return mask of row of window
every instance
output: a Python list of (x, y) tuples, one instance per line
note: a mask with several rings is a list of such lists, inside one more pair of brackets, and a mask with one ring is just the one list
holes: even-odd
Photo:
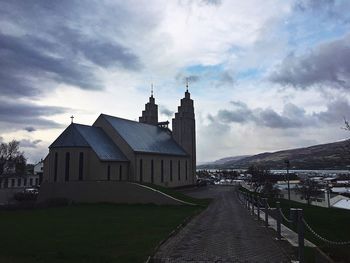
[(20, 187), (35, 186), (39, 185), (39, 178), (29, 178), (29, 180), (26, 179), (28, 178), (9, 178), (11, 179), (5, 178), (7, 179), (1, 179), (0, 182), (0, 188), (11, 188)]
[[(143, 159), (140, 159), (139, 162), (139, 173), (140, 177), (139, 178), (140, 182), (143, 182)], [(169, 168), (170, 182), (174, 181), (173, 180), (173, 160), (169, 160)], [(178, 176), (177, 180), (180, 181), (181, 181), (181, 162), (182, 161), (178, 160), (177, 165), (177, 178)], [(161, 178), (161, 183), (165, 182), (164, 181), (164, 160), (161, 160), (160, 173)], [(151, 183), (154, 183), (154, 160), (151, 160), (151, 172), (150, 170), (151, 176)], [(185, 180), (189, 179), (188, 178), (188, 164), (186, 159), (185, 164)]]
[[(69, 181), (70, 179), (70, 153), (66, 151), (65, 158), (65, 166), (64, 175), (65, 181)], [(80, 151), (79, 156), (78, 176), (79, 181), (83, 180), (84, 176), (83, 177), (84, 169), (84, 153)], [(56, 151), (54, 158), (54, 182), (58, 181), (57, 180), (58, 174), (58, 154)], [(107, 180), (111, 180), (111, 167), (109, 164), (107, 167)], [(119, 168), (119, 179), (121, 182), (122, 178), (122, 165), (120, 165)]]

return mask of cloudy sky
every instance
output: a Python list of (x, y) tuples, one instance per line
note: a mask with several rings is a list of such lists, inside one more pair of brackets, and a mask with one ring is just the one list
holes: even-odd
[(123, 1), (101, 0), (62, 0), (58, 1), (36, 0), (28, 1), (0, 0), (0, 141), (19, 140), (30, 162), (35, 162), (46, 155), (50, 144), (70, 122), (70, 116), (75, 115), (75, 122), (91, 125), (100, 113), (137, 120), (149, 97), (151, 82), (155, 87), (155, 95), (160, 111), (160, 120), (170, 120), (184, 93), (186, 76), (190, 81), (190, 92), (195, 101), (197, 128), (197, 156), (199, 163), (227, 156), (250, 154), (336, 141), (346, 138), (349, 134), (343, 130), (343, 117), (350, 119), (350, 1), (314, 0), (287, 1), (271, 0), (249, 0), (244, 1), (224, 0)]

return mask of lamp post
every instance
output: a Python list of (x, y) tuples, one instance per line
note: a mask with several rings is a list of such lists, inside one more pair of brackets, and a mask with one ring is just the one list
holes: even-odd
[(290, 187), (289, 174), (290, 162), (287, 158), (285, 161), (287, 174), (287, 178), (288, 192), (288, 198), (290, 204)]

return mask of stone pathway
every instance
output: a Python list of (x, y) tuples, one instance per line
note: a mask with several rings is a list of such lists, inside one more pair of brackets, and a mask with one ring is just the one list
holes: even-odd
[(275, 240), (276, 235), (273, 230), (264, 228), (262, 222), (257, 222), (254, 218), (239, 202), (236, 195), (234, 187), (216, 186), (212, 186), (185, 193), (196, 197), (203, 198), (208, 197), (215, 198), (206, 210), (196, 217), (189, 223), (176, 235), (165, 242), (159, 249), (155, 255), (153, 261), (156, 262), (291, 262), (290, 257), (292, 253), (291, 248), (287, 242)]

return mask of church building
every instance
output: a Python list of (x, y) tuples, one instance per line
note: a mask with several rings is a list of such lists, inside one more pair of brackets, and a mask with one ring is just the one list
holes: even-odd
[(196, 141), (194, 104), (187, 89), (178, 109), (172, 121), (172, 132), (168, 127), (169, 122), (158, 122), (158, 107), (152, 93), (138, 122), (104, 114), (101, 114), (91, 126), (72, 122), (50, 146), (48, 155), (45, 159), (43, 184), (67, 184), (75, 182), (102, 182), (115, 181), (146, 183), (151, 183), (167, 187), (177, 187), (195, 184), (196, 154)]

